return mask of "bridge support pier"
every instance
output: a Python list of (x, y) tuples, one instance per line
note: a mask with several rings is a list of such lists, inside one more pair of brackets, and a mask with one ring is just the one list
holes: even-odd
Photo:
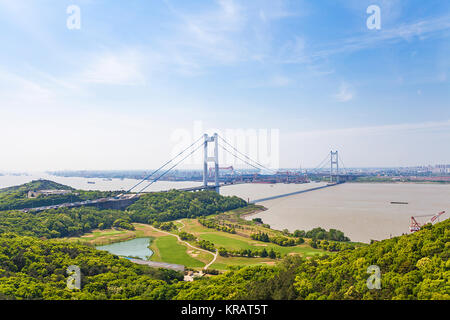
[(332, 150), (330, 153), (330, 183), (334, 182), (333, 181), (333, 170), (334, 166), (332, 165), (335, 165), (336, 169), (336, 183), (339, 183), (339, 160), (338, 151), (333, 152)]
[[(203, 176), (203, 184), (206, 190), (208, 186), (208, 163), (213, 161), (215, 170), (214, 171), (214, 186), (217, 193), (219, 193), (220, 184), (219, 183), (219, 168), (218, 145), (218, 134), (216, 133), (212, 136), (208, 136), (208, 134), (204, 134), (204, 153)], [(214, 142), (214, 156), (209, 158), (208, 151), (208, 143)]]

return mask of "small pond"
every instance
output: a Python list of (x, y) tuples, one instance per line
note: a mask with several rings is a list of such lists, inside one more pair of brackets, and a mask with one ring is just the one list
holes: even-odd
[(147, 260), (153, 255), (153, 251), (148, 248), (151, 242), (151, 238), (146, 237), (144, 238), (137, 238), (130, 240), (109, 244), (107, 245), (97, 246), (95, 249), (107, 251), (113, 254), (120, 256), (131, 257), (135, 257), (139, 258), (143, 260)]

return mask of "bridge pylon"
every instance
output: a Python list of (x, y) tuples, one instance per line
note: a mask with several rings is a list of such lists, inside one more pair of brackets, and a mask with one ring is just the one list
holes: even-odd
[[(208, 136), (208, 134), (204, 134), (204, 154), (203, 177), (203, 184), (206, 190), (208, 186), (208, 163), (213, 161), (214, 165), (214, 185), (215, 189), (219, 194), (219, 186), (220, 188), (219, 179), (219, 167), (218, 144), (218, 134), (215, 132), (213, 136)], [(209, 158), (208, 151), (208, 143), (214, 143), (214, 156)]]
[(336, 183), (339, 183), (339, 160), (338, 151), (336, 150), (335, 152), (331, 151), (330, 152), (330, 183), (334, 182), (333, 181), (333, 172), (335, 172), (336, 179)]

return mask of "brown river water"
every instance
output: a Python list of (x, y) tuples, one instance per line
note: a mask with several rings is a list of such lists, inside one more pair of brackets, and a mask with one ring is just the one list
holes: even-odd
[[(292, 231), (296, 229), (307, 230), (320, 226), (326, 229), (333, 228), (341, 230), (353, 241), (368, 242), (372, 239), (378, 240), (409, 233), (410, 216), (416, 216), (433, 214), (446, 210), (445, 214), (439, 218), (441, 222), (450, 215), (450, 184), (445, 185), (437, 184), (419, 184), (397, 183), (393, 184), (371, 183), (348, 183), (296, 195), (265, 201), (258, 203), (269, 209), (249, 218), (259, 217), (275, 229), (287, 229)], [(418, 218), (418, 222), (425, 222), (431, 217)], [(391, 204), (391, 202), (406, 202), (409, 204)], [(233, 186), (229, 188), (238, 188), (242, 186)]]

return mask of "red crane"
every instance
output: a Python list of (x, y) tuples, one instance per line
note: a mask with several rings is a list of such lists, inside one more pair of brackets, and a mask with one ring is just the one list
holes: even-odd
[[(412, 233), (420, 230), (422, 226), (428, 223), (432, 223), (442, 215), (446, 212), (444, 211), (443, 211), (433, 215), (426, 215), (418, 216), (414, 217), (414, 216), (411, 217), (410, 232)], [(416, 218), (420, 218), (418, 217), (431, 217), (425, 224), (421, 224), (418, 222), (417, 222)]]

